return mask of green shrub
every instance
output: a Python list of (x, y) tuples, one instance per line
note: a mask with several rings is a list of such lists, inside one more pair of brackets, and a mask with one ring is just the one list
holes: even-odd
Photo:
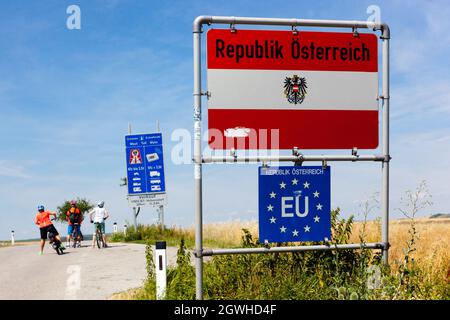
[(146, 243), (153, 242), (158, 240), (165, 239), (170, 247), (176, 245), (183, 239), (188, 239), (193, 244), (193, 240), (187, 232), (180, 229), (170, 228), (163, 228), (159, 225), (143, 225), (139, 224), (136, 229), (134, 226), (128, 226), (126, 234), (119, 232), (112, 234), (111, 239), (112, 242), (131, 242)]

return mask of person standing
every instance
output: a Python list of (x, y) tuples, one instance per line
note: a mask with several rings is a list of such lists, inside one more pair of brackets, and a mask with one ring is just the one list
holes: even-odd
[(104, 201), (100, 201), (97, 205), (97, 207), (93, 209), (93, 210), (89, 212), (90, 222), (95, 224), (94, 225), (94, 231), (92, 241), (93, 239), (92, 246), (94, 249), (95, 245), (95, 235), (97, 228), (98, 224), (100, 228), (101, 228), (103, 241), (104, 242), (104, 246), (107, 247), (105, 229), (105, 220), (109, 217), (109, 213), (104, 206)]
[(50, 216), (54, 216), (56, 219), (56, 213), (50, 212), (45, 210), (43, 205), (38, 205), (38, 212), (35, 218), (35, 224), (39, 226), (40, 230), (40, 250), (39, 254), (42, 255), (45, 244), (47, 237), (48, 231), (54, 234), (56, 239), (58, 239), (61, 243), (61, 249), (65, 249), (62, 244), (60, 236), (58, 232), (51, 221)]

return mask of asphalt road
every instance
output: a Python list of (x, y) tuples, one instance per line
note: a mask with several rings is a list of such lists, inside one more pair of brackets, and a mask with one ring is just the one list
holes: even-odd
[[(79, 299), (83, 300), (106, 299), (115, 293), (142, 286), (146, 275), (145, 246), (139, 244), (111, 243), (109, 248), (101, 249), (91, 248), (91, 242), (85, 241), (80, 248), (69, 248), (64, 255), (58, 256), (54, 250), (47, 243), (43, 255), (38, 255), (39, 249), (38, 244), (0, 248), (0, 299), (32, 299)], [(173, 264), (176, 260), (176, 248), (169, 247), (167, 251), (167, 259), (169, 264)]]

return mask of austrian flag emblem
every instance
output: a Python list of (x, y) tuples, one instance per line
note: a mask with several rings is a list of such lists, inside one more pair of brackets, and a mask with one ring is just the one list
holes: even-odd
[(298, 75), (294, 75), (291, 77), (286, 77), (284, 83), (284, 93), (289, 103), (297, 104), (301, 104), (305, 98), (307, 86), (305, 77), (299, 77)]

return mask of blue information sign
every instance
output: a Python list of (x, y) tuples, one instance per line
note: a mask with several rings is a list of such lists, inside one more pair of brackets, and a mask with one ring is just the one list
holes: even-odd
[(331, 240), (330, 203), (330, 167), (314, 166), (292, 166), (288, 167), (259, 167), (259, 239), (262, 244), (265, 240), (273, 242), (322, 241), (326, 238)]
[(128, 189), (128, 195), (148, 193), (165, 193), (165, 188), (164, 165), (163, 156), (162, 133), (130, 135), (125, 136)]

